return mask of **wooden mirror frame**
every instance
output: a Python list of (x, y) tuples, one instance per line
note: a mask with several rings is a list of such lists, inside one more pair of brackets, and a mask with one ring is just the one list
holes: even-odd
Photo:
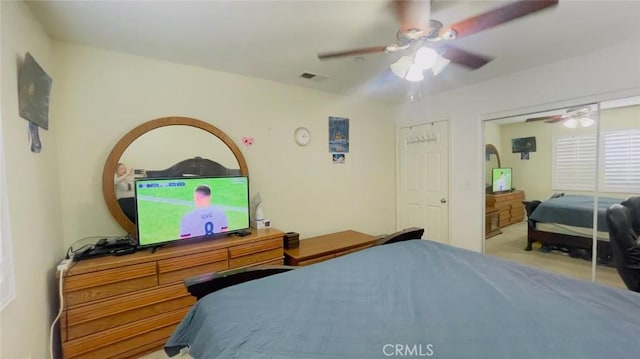
[(204, 121), (186, 117), (165, 117), (146, 122), (136, 127), (123, 136), (114, 147), (107, 158), (103, 171), (102, 182), (103, 196), (108, 209), (111, 214), (118, 224), (130, 234), (135, 236), (137, 232), (136, 226), (125, 214), (122, 210), (116, 198), (114, 180), (114, 174), (120, 159), (125, 151), (136, 139), (152, 130), (163, 127), (177, 125), (192, 126), (210, 133), (225, 143), (233, 153), (240, 167), (240, 173), (244, 176), (248, 176), (248, 167), (245, 159), (239, 148), (228, 135), (216, 127)]
[(501, 165), (501, 161), (499, 153), (497, 149), (494, 145), (490, 144), (487, 144), (485, 150), (485, 158), (486, 158), (488, 154), (495, 154), (497, 158), (498, 166), (498, 167), (502, 167)]

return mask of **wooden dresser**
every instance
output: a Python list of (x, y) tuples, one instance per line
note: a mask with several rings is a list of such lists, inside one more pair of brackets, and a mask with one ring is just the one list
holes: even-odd
[(301, 240), (298, 248), (285, 249), (285, 261), (287, 265), (300, 266), (307, 265), (319, 262), (364, 249), (372, 246), (379, 237), (376, 237), (352, 230), (338, 232), (306, 239)]
[(501, 228), (524, 220), (525, 212), (524, 206), (522, 202), (525, 200), (525, 193), (521, 190), (515, 190), (510, 192), (494, 194), (486, 194), (486, 208), (495, 208), (499, 211), (498, 220), (498, 226)]
[(231, 237), (194, 243), (187, 243), (158, 249), (154, 254), (147, 250), (119, 257), (109, 256), (76, 262), (65, 275), (63, 288), (64, 306), (60, 324), (63, 358), (133, 358), (161, 348), (195, 300), (185, 289), (183, 281), (186, 277), (204, 273), (257, 265), (272, 264), (283, 265), (283, 232), (271, 228), (252, 231), (251, 235), (243, 237)]

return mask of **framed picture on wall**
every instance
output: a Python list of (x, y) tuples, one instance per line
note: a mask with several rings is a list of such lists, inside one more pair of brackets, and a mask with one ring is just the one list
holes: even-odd
[(18, 82), (18, 87), (19, 115), (23, 118), (46, 130), (48, 129), (48, 123), (49, 101), (52, 80), (34, 59), (31, 54), (27, 52), (20, 70)]
[(536, 137), (525, 137), (523, 138), (516, 138), (512, 139), (512, 153), (532, 152), (536, 152)]
[(329, 152), (340, 153), (349, 153), (349, 118), (329, 117)]

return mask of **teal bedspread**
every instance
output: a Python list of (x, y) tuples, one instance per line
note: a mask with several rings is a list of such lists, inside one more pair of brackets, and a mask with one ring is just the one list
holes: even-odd
[(555, 275), (533, 268), (426, 240), (413, 240), (372, 248), (303, 268), (227, 288), (209, 295), (195, 304), (164, 347), (168, 353), (174, 353), (187, 345), (193, 358), (373, 358), (408, 357), (459, 358), (637, 358), (640, 348), (640, 294)]
[[(550, 199), (543, 202), (534, 210), (529, 219), (539, 222), (548, 223), (556, 223), (585, 228), (593, 228), (593, 221), (594, 197), (583, 195), (564, 195), (564, 196)], [(614, 203), (621, 203), (624, 199), (622, 198), (598, 197), (598, 208), (597, 225), (598, 231), (607, 232), (606, 213), (606, 209)]]

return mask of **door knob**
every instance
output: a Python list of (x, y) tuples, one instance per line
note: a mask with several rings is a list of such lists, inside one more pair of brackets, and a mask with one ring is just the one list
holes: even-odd
[(443, 204), (447, 202), (448, 201), (444, 198), (443, 197), (440, 201), (442, 204), (443, 202)]

